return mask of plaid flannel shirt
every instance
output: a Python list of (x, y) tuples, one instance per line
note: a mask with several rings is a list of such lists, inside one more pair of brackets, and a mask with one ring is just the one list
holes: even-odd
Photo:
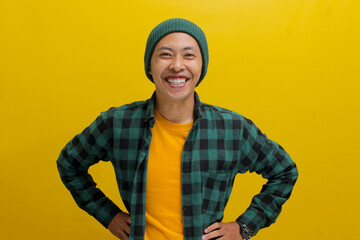
[[(275, 221), (281, 210), (282, 204), (289, 198), (298, 175), (297, 169), (295, 164), (281, 146), (270, 140), (249, 120), (238, 114), (228, 110), (200, 102), (195, 92), (194, 124), (189, 133), (183, 148), (181, 163), (181, 176), (184, 240), (201, 239), (204, 229), (211, 224), (222, 219), (225, 206), (230, 196), (236, 174), (249, 171), (258, 173), (268, 180), (259, 194), (255, 195), (249, 207), (236, 221), (244, 223), (255, 233), (260, 229), (268, 226)], [(102, 114), (88, 127), (81, 133), (75, 136), (63, 149), (57, 161), (57, 165), (62, 181), (71, 193), (78, 206), (97, 219), (103, 226), (107, 227), (115, 215), (121, 211), (100, 189), (96, 188), (96, 184), (88, 173), (88, 168), (101, 160), (106, 161), (111, 161), (114, 168), (120, 193), (125, 206), (131, 216), (131, 224), (130, 239), (144, 239), (145, 224), (146, 174), (148, 153), (152, 135), (151, 130), (155, 123), (154, 111), (155, 93), (152, 97), (146, 101), (136, 102), (116, 108), (112, 108)]]

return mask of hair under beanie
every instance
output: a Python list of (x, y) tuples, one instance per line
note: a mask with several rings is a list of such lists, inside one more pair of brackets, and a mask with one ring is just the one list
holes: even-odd
[(198, 86), (206, 74), (209, 60), (209, 56), (207, 42), (206, 37), (203, 31), (195, 24), (187, 20), (179, 18), (174, 18), (165, 21), (156, 26), (151, 32), (148, 37), (146, 47), (144, 59), (146, 76), (153, 82), (151, 74), (149, 74), (150, 68), (150, 61), (155, 47), (160, 40), (165, 36), (170, 33), (177, 32), (183, 32), (188, 34), (192, 36), (197, 42), (200, 48), (202, 56), (202, 70), (201, 75), (199, 81), (197, 84)]

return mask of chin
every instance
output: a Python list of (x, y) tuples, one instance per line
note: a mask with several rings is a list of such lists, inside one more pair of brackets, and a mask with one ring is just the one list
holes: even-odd
[(174, 101), (178, 101), (176, 102), (183, 101), (184, 101), (188, 99), (193, 96), (193, 92), (192, 94), (190, 93), (185, 93), (187, 94), (182, 93), (180, 94), (170, 94), (169, 96), (169, 100)]

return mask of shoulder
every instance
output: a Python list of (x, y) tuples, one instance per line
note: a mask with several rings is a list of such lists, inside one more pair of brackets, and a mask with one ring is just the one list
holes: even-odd
[(149, 104), (149, 100), (145, 100), (147, 101), (138, 101), (127, 104), (117, 107), (112, 107), (108, 109), (108, 110), (101, 113), (102, 116), (106, 118), (117, 117), (123, 117), (136, 115), (142, 115), (146, 113)]
[(117, 107), (112, 107), (106, 112), (112, 113), (121, 112), (132, 111), (136, 111), (144, 109), (146, 110), (147, 109), (148, 101), (150, 100), (146, 100), (144, 101), (137, 101), (130, 103)]
[(221, 107), (214, 105), (207, 104), (205, 103), (201, 103), (201, 108), (202, 114), (204, 114), (207, 116), (212, 116), (218, 118), (230, 119), (235, 120), (245, 120), (246, 118), (240, 114), (231, 110)]
[(236, 112), (225, 108), (214, 105), (207, 104), (201, 102), (201, 118), (206, 121), (208, 121), (225, 122), (225, 126), (230, 125), (234, 129), (250, 128), (255, 126), (255, 125), (251, 120)]

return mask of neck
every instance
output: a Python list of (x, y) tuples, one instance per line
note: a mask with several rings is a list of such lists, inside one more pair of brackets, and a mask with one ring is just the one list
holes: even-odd
[(155, 106), (158, 112), (166, 119), (171, 122), (178, 124), (185, 124), (190, 122), (194, 120), (194, 105), (195, 107), (194, 95), (193, 95), (188, 99), (183, 101), (179, 101), (169, 102), (165, 100), (160, 99), (157, 97), (156, 99)]

